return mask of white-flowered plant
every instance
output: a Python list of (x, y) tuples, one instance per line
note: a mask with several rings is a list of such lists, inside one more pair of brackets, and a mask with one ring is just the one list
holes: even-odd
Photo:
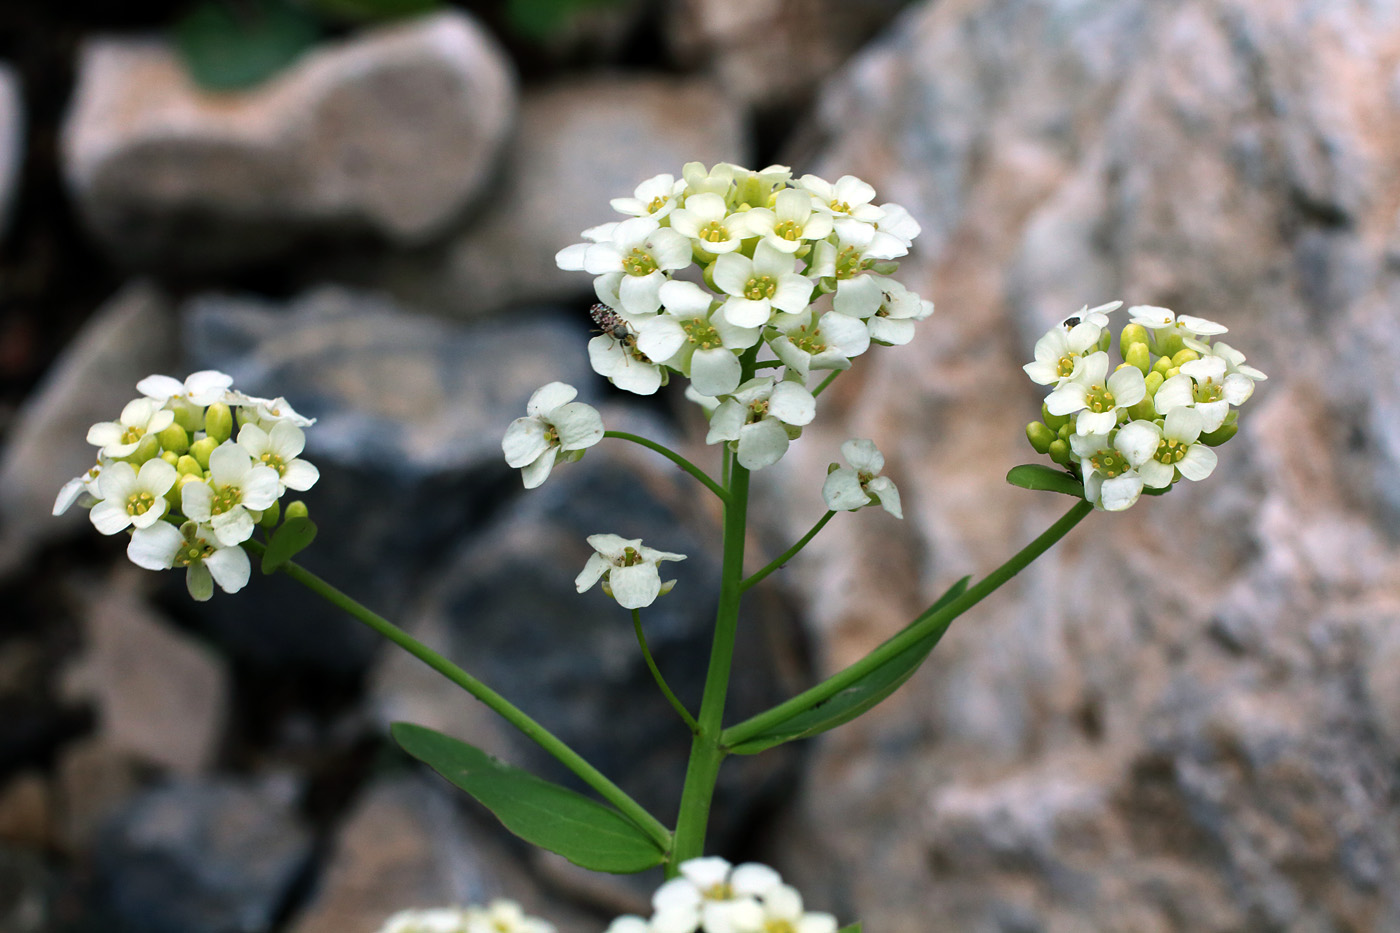
[(601, 581), (603, 590), (625, 609), (640, 609), (651, 605), (658, 597), (670, 591), (676, 581), (670, 580), (663, 583), (660, 578), (660, 562), (685, 560), (686, 555), (661, 551), (642, 545), (640, 539), (626, 539), (614, 534), (596, 534), (588, 537), (587, 542), (595, 550), (575, 580), (577, 591), (583, 593)]
[(1035, 383), (1052, 387), (1042, 406), (1043, 420), (1027, 425), (1027, 436), (1033, 447), (1070, 471), (1083, 485), (1083, 495), (1098, 509), (1117, 512), (1132, 506), (1144, 492), (1162, 493), (1182, 477), (1196, 482), (1210, 475), (1219, 461), (1213, 449), (1231, 438), (1238, 430), (1238, 407), (1251, 397), (1255, 382), (1267, 377), (1246, 363), (1242, 353), (1211, 338), (1227, 332), (1219, 323), (1152, 305), (1128, 308), (1129, 322), (1118, 337), (1122, 360), (1110, 374), (1108, 315), (1122, 304), (1116, 302), (1079, 312), (1056, 325), (1035, 344), (1035, 360), (1023, 368)]
[[(304, 517), (305, 507), (299, 504), (284, 516), (278, 501), (288, 489), (305, 491), (320, 477), (316, 467), (300, 457), (306, 440), (301, 428), (315, 422), (296, 413), (285, 400), (252, 397), (232, 389), (232, 377), (210, 370), (194, 373), (182, 381), (163, 375), (147, 376), (136, 385), (142, 396), (127, 403), (117, 421), (95, 424), (86, 439), (98, 448), (96, 465), (63, 485), (52, 509), (56, 516), (77, 505), (89, 508), (90, 521), (103, 534), (131, 533), (127, 554), (136, 565), (153, 570), (185, 568), (188, 591), (197, 601), (209, 600), (215, 587), (235, 593), (248, 583), (251, 562), (241, 545), (250, 540), (260, 524), (272, 530), (283, 517)], [(238, 443), (230, 438), (238, 426)]]
[(506, 460), (511, 467), (521, 469), (525, 488), (536, 488), (546, 480), (557, 462), (579, 460), (587, 449), (603, 439), (604, 429), (601, 417), (595, 408), (585, 403), (573, 401), (577, 395), (576, 388), (560, 382), (552, 382), (535, 391), (527, 403), (527, 415), (512, 422), (505, 435), (502, 444)]
[(693, 858), (680, 864), (677, 876), (662, 884), (652, 897), (653, 915), (646, 919), (632, 915), (616, 918), (605, 933), (837, 933), (836, 920), (831, 914), (805, 911), (801, 894), (784, 882), (778, 872), (766, 865), (752, 862), (734, 866), (722, 857)]
[(834, 463), (830, 465), (828, 475), (823, 485), (822, 496), (831, 511), (855, 511), (867, 505), (878, 504), (896, 518), (903, 518), (899, 493), (893, 481), (880, 474), (884, 467), (885, 459), (872, 440), (866, 439), (851, 439), (842, 444), (841, 451), (849, 466), (841, 467)]
[(484, 906), (470, 906), (462, 908), (436, 908), (403, 910), (389, 917), (380, 928), (378, 933), (555, 933), (555, 926), (547, 921), (528, 915), (517, 902), (506, 899), (497, 899)]

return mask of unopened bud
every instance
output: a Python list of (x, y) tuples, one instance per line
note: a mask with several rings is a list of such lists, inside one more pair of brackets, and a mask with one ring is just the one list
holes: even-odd
[(1041, 412), (1043, 422), (1053, 431), (1059, 431), (1064, 425), (1069, 424), (1071, 420), (1071, 416), (1067, 415), (1055, 415), (1050, 413), (1043, 402)]
[(172, 451), (168, 450), (163, 450), (160, 455), (160, 458), (172, 466), (176, 466), (180, 457)]
[(1072, 453), (1070, 446), (1065, 440), (1056, 438), (1049, 446), (1047, 452), (1053, 461), (1063, 466), (1069, 466), (1072, 461), (1071, 455)]
[(279, 519), (281, 510), (279, 501), (275, 500), (270, 507), (264, 510), (262, 516), (260, 523), (264, 528), (270, 530), (276, 527)]
[(205, 431), (208, 437), (214, 439), (216, 443), (221, 443), (231, 437), (233, 428), (233, 415), (228, 405), (219, 402), (210, 405), (206, 412), (205, 419)]
[(1126, 359), (1132, 347), (1137, 346), (1149, 347), (1149, 333), (1143, 325), (1129, 322), (1121, 331), (1119, 344), (1121, 353)]
[(161, 445), (156, 434), (146, 434), (140, 438), (136, 450), (123, 459), (138, 467), (146, 462), (159, 456), (161, 452)]
[(180, 399), (173, 402), (170, 407), (174, 413), (174, 424), (181, 427), (190, 434), (203, 429), (204, 415), (203, 407), (192, 404), (188, 400)]
[(177, 456), (187, 453), (190, 443), (190, 436), (186, 429), (178, 423), (173, 423), (157, 434), (160, 443), (166, 452), (172, 452)]
[(219, 446), (220, 441), (211, 436), (206, 436), (191, 444), (189, 451), (189, 455), (194, 457), (202, 471), (209, 469), (209, 455)]
[(1051, 445), (1056, 439), (1055, 433), (1043, 423), (1038, 421), (1029, 423), (1026, 427), (1026, 436), (1032, 447), (1040, 454), (1047, 454)]
[(1173, 374), (1174, 367), (1169, 356), (1163, 356), (1158, 358), (1152, 367), (1152, 371), (1159, 373), (1165, 378)]
[(1184, 348), (1172, 355), (1172, 363), (1174, 367), (1179, 367), (1185, 363), (1200, 359), (1199, 354), (1194, 349), (1188, 348)]
[(305, 518), (309, 517), (309, 511), (304, 501), (300, 500), (293, 500), (284, 508), (284, 515), (285, 519), (290, 520), (294, 518)]
[(183, 476), (188, 475), (202, 478), (204, 470), (193, 456), (186, 454), (179, 457), (175, 465), (178, 473)]
[(189, 474), (180, 474), (175, 483), (167, 494), (167, 500), (171, 503), (172, 507), (178, 509), (182, 507), (182, 497), (183, 489), (192, 482), (203, 482), (203, 477)]
[[(1200, 435), (1199, 441), (1211, 447), (1219, 446), (1232, 438), (1238, 431), (1238, 421), (1227, 418), (1225, 422), (1214, 431)], [(1236, 415), (1232, 410), (1230, 416)]]
[(1133, 343), (1126, 348), (1123, 354), (1126, 362), (1136, 367), (1146, 376), (1151, 369), (1151, 363), (1150, 352), (1146, 343)]

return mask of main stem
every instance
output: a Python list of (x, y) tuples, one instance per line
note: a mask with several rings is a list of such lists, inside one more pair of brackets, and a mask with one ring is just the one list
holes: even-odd
[(742, 583), (749, 471), (731, 459), (728, 463), (728, 498), (725, 504), (723, 532), (723, 554), (720, 596), (709, 666), (680, 805), (667, 873), (674, 877), (681, 862), (703, 855), (711, 803), (723, 755), (720, 739), (737, 627)]

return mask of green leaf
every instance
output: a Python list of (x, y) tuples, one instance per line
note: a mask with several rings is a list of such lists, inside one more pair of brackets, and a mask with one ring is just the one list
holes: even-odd
[[(872, 670), (835, 695), (732, 747), (731, 751), (740, 754), (753, 754), (786, 742), (815, 735), (843, 724), (859, 716), (880, 703), (907, 681), (923, 662), (943, 635), (942, 631), (934, 631)], [(970, 577), (964, 577), (951, 586), (929, 609), (930, 614), (949, 604), (966, 590)]]
[(261, 561), (261, 569), (264, 574), (274, 573), (289, 560), (312, 543), (317, 533), (317, 526), (307, 517), (292, 517), (283, 522), (273, 534)]
[(862, 933), (861, 922), (858, 921), (840, 929), (837, 933)]
[(319, 25), (311, 13), (288, 0), (205, 0), (194, 7), (173, 26), (175, 43), (196, 83), (207, 90), (228, 91), (243, 89), (260, 83), (286, 67), (319, 38)]
[(507, 23), (513, 31), (524, 38), (535, 41), (545, 41), (562, 32), (573, 18), (588, 9), (620, 5), (621, 0), (507, 0), (506, 13)]
[(571, 790), (539, 778), (503, 762), (462, 741), (421, 726), (400, 722), (391, 727), (392, 736), (407, 753), (423, 762), (492, 811), (506, 828), (530, 843), (556, 853), (589, 870), (621, 874), (638, 872), (659, 864), (666, 854), (638, 827), (619, 812)]
[(1013, 485), (1032, 490), (1043, 490), (1061, 493), (1082, 499), (1084, 495), (1083, 485), (1066, 471), (1053, 468), (1040, 464), (1024, 464), (1012, 468), (1007, 475), (1007, 481)]

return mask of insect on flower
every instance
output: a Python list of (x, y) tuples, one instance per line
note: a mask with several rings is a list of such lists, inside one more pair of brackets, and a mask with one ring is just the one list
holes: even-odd
[(601, 303), (594, 303), (591, 307), (589, 313), (591, 318), (598, 327), (602, 333), (620, 342), (624, 342), (633, 334), (627, 323), (608, 305)]

